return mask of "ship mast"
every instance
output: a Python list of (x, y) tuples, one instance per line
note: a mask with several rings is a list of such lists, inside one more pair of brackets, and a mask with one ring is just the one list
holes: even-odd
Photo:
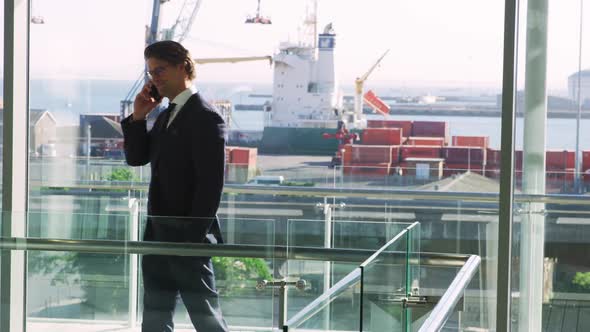
[(302, 46), (306, 46), (315, 49), (317, 48), (317, 24), (318, 0), (311, 0), (306, 3), (306, 15), (303, 22), (303, 34), (301, 37), (301, 42)]

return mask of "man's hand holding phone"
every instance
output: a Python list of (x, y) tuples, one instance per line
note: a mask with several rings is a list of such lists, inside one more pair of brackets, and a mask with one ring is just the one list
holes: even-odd
[(145, 120), (148, 113), (152, 110), (161, 102), (162, 98), (159, 94), (156, 88), (151, 81), (146, 83), (142, 89), (137, 95), (134, 101), (134, 111), (132, 116), (134, 121), (141, 120)]

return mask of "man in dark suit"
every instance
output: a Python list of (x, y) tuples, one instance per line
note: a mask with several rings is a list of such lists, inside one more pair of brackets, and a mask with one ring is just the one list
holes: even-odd
[[(148, 219), (143, 240), (152, 241), (201, 243), (222, 243), (220, 228), (216, 213), (220, 203), (224, 179), (225, 153), (225, 122), (213, 107), (204, 101), (192, 86), (192, 81), (195, 77), (195, 68), (189, 52), (181, 44), (171, 41), (161, 41), (148, 46), (143, 53), (151, 79), (135, 98), (133, 114), (122, 121), (126, 162), (133, 167), (151, 164), (151, 177), (148, 200)], [(173, 314), (179, 294), (187, 308), (192, 322), (198, 332), (229, 331), (221, 314), (210, 257), (191, 257), (147, 255), (142, 258), (142, 267), (144, 283), (144, 306), (142, 332), (173, 332)], [(169, 107), (158, 116), (151, 130), (147, 129), (146, 120), (147, 114), (160, 104), (162, 98), (150, 92), (154, 87), (161, 96), (170, 99)]]

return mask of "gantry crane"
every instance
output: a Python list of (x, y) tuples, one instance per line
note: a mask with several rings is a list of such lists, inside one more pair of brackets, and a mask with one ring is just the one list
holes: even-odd
[(355, 100), (354, 109), (356, 117), (360, 118), (362, 114), (363, 94), (363, 87), (365, 82), (373, 71), (379, 65), (382, 60), (387, 54), (389, 52), (389, 48), (363, 76), (356, 78), (355, 83)]

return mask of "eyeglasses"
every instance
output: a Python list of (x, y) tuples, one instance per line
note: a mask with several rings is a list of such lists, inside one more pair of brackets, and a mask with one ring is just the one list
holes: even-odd
[(149, 77), (152, 78), (156, 76), (160, 76), (161, 75), (167, 70), (168, 66), (159, 66), (155, 68), (153, 68), (155, 69), (150, 71), (148, 70), (147, 72)]

